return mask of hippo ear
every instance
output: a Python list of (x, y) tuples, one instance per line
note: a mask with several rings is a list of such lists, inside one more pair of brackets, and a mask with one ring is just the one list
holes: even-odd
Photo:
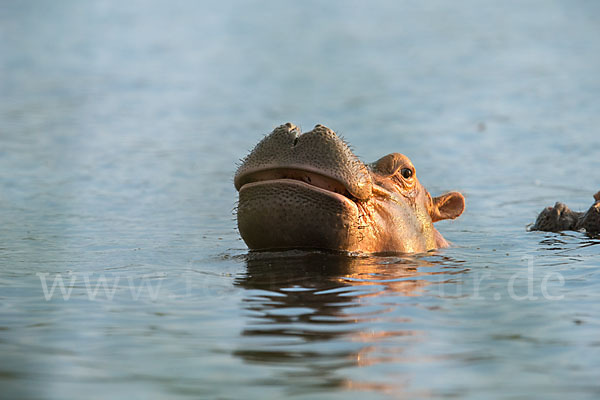
[(446, 219), (455, 219), (463, 213), (465, 206), (465, 200), (462, 194), (455, 192), (451, 192), (432, 199), (433, 206), (431, 212), (432, 222), (435, 222)]

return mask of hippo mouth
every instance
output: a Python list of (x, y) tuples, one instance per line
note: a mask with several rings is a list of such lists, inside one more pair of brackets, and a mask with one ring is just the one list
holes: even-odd
[(345, 249), (350, 239), (350, 226), (355, 226), (359, 215), (359, 208), (358, 204), (343, 184), (336, 180), (315, 172), (289, 168), (281, 168), (257, 172), (244, 177), (239, 191), (238, 212), (238, 227), (242, 236), (252, 249), (275, 249), (304, 247), (314, 248)]
[(338, 199), (345, 198), (344, 200), (349, 200), (354, 203), (357, 199), (351, 194), (342, 182), (317, 172), (302, 169), (286, 168), (279, 168), (255, 172), (243, 177), (240, 181), (240, 192), (249, 185), (255, 186), (262, 185), (295, 184), (308, 190), (316, 190)]
[(312, 131), (303, 133), (293, 124), (288, 123), (279, 127), (260, 141), (240, 165), (234, 177), (234, 184), (239, 193), (237, 209), (238, 228), (242, 237), (251, 249), (264, 249), (309, 247), (344, 250), (353, 247), (356, 240), (360, 216), (360, 204), (371, 197), (373, 184), (367, 167), (333, 131), (319, 124)]
[(277, 128), (262, 140), (242, 162), (237, 171), (234, 178), (234, 185), (239, 192), (243, 186), (248, 183), (289, 179), (305, 183), (312, 186), (353, 199), (366, 200), (370, 197), (372, 184), (371, 177), (366, 165), (362, 163), (344, 142), (332, 131), (321, 125), (317, 125), (312, 131), (302, 134), (298, 128), (292, 124), (288, 123)]

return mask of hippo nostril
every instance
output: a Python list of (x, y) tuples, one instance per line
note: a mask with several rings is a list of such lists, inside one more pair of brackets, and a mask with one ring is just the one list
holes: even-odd
[[(343, 185), (348, 192), (358, 199), (367, 199), (371, 193), (372, 184), (371, 177), (367, 168), (341, 139), (336, 136), (335, 132), (320, 124), (316, 125), (315, 129), (303, 134), (297, 126), (289, 122), (274, 129), (272, 133), (263, 138), (243, 161), (235, 174), (234, 185), (238, 190), (246, 183), (251, 182), (255, 174), (264, 171), (286, 171), (293, 170), (312, 171), (317, 175), (327, 177)], [(318, 186), (315, 177), (311, 174), (311, 183)], [(304, 180), (302, 176), (294, 174), (292, 178)]]

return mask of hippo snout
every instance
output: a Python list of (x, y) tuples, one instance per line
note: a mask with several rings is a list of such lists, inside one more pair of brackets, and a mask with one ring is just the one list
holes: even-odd
[(243, 161), (237, 171), (234, 180), (235, 186), (238, 191), (243, 185), (260, 179), (266, 176), (270, 178), (286, 178), (290, 175), (294, 180), (301, 172), (305, 172), (310, 180), (323, 177), (324, 179), (339, 182), (350, 195), (359, 200), (365, 200), (371, 195), (372, 185), (371, 177), (367, 168), (352, 152), (345, 142), (336, 135), (334, 131), (322, 125), (316, 125), (314, 129), (305, 133), (301, 133), (300, 129), (290, 122), (280, 126), (258, 143), (252, 151)]

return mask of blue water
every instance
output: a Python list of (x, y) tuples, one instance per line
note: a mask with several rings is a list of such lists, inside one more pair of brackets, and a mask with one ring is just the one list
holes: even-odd
[[(600, 397), (600, 240), (575, 231), (557, 234), (525, 231), (542, 208), (561, 200), (576, 210), (585, 210), (600, 187), (599, 167), (600, 131), (600, 5), (593, 1), (426, 1), (327, 2), (61, 1), (2, 2), (0, 21), (0, 398), (14, 399), (335, 398), (594, 399)], [(365, 162), (395, 151), (411, 157), (421, 181), (433, 195), (459, 189), (467, 198), (467, 212), (457, 220), (438, 223), (438, 228), (455, 246), (429, 254), (381, 257), (292, 252), (250, 255), (235, 228), (236, 195), (232, 179), (237, 162), (271, 128), (289, 121), (308, 131), (319, 122), (341, 133)]]

